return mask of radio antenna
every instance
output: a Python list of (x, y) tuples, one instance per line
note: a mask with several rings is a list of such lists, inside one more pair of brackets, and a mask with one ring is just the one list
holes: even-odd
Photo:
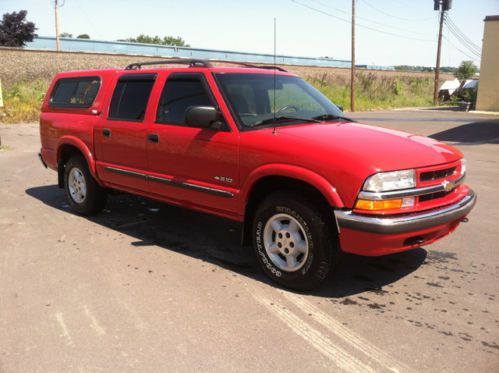
[(274, 52), (273, 61), (274, 63), (273, 76), (273, 124), (274, 122), (273, 134), (276, 134), (276, 128), (275, 124), (276, 118), (276, 19), (274, 16)]

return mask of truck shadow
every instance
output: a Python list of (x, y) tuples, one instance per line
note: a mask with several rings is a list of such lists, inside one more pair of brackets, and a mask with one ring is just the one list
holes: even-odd
[[(110, 195), (106, 209), (96, 216), (85, 218), (97, 224), (134, 238), (133, 246), (143, 250), (150, 246), (157, 246), (167, 250), (174, 251), (218, 266), (238, 274), (278, 287), (262, 273), (250, 248), (242, 248), (240, 244), (240, 227), (238, 223), (214, 217), (210, 215), (160, 203), (152, 200), (126, 194)], [(427, 254), (425, 250), (420, 248), (393, 255), (373, 258), (350, 255), (344, 255), (338, 264), (335, 271), (319, 289), (309, 293), (322, 297), (337, 298), (349, 296), (369, 291), (382, 291), (383, 287), (399, 280), (419, 268), (425, 260)], [(74, 215), (66, 201), (64, 192), (55, 185), (28, 188), (25, 192), (30, 196), (55, 209)]]
[(480, 143), (499, 144), (499, 119), (492, 119), (490, 120), (485, 120), (468, 123), (437, 133), (430, 135), (431, 138), (441, 141), (452, 142), (458, 142), (464, 145), (467, 144), (476, 144)]

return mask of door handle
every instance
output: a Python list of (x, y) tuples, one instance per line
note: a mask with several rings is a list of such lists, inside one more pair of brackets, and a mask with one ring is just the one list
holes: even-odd
[(148, 136), (148, 141), (154, 143), (158, 143), (159, 141), (159, 135), (154, 133), (149, 133)]
[(108, 137), (110, 137), (111, 133), (110, 129), (106, 128), (103, 128), (102, 131), (103, 136)]

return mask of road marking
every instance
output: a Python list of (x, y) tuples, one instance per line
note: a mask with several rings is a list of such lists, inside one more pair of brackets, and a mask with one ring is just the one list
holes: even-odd
[(91, 326), (97, 334), (101, 335), (105, 335), (106, 333), (104, 329), (98, 322), (95, 316), (91, 313), (89, 308), (86, 306), (84, 306), (84, 309), (85, 313), (90, 320), (91, 322)]
[(133, 319), (135, 326), (138, 330), (144, 330), (148, 329), (148, 326), (143, 320), (137, 313), (133, 307), (125, 301), (121, 299), (119, 299), (120, 304), (123, 306)]
[(283, 295), (291, 302), (305, 313), (313, 316), (313, 319), (329, 330), (335, 335), (353, 347), (357, 349), (387, 369), (393, 372), (413, 372), (412, 369), (394, 358), (379, 348), (360, 336), (350, 330), (326, 313), (303, 298), (292, 293), (284, 292)]
[(341, 348), (337, 346), (328, 338), (303, 320), (290, 311), (284, 308), (275, 301), (273, 306), (270, 301), (263, 297), (253, 294), (254, 298), (274, 314), (290, 328), (295, 333), (304, 339), (341, 369), (348, 372), (363, 372), (361, 373), (375, 372), (375, 370), (362, 362)]
[(65, 338), (68, 345), (71, 346), (74, 344), (68, 329), (65, 322), (63, 315), (60, 311), (55, 314), (55, 317), (57, 321), (63, 332), (61, 336)]

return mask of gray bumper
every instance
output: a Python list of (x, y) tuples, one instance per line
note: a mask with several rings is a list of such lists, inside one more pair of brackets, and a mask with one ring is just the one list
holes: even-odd
[(42, 155), (40, 154), (42, 153), (38, 153), (38, 157), (40, 161), (45, 168), (48, 168), (47, 165), (43, 159)]
[(467, 196), (466, 196), (458, 202), (440, 209), (432, 210), (421, 213), (417, 213), (399, 216), (381, 217), (371, 217), (354, 213), (350, 210), (336, 210), (335, 213), (340, 228), (347, 228), (362, 231), (385, 234), (401, 233), (415, 231), (451, 222), (465, 217), (471, 210), (476, 202), (476, 194), (470, 190)]

